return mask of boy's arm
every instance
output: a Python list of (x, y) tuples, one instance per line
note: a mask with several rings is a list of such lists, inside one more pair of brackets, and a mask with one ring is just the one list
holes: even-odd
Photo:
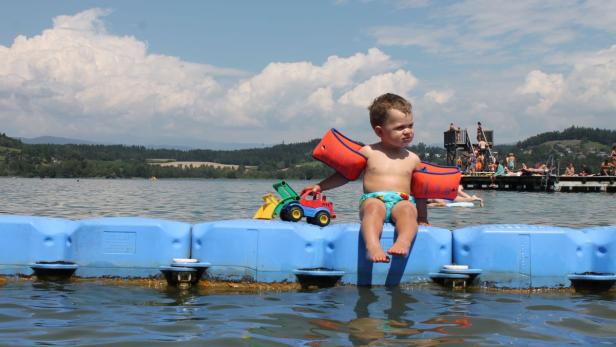
[[(350, 181), (337, 172), (336, 172), (324, 179), (316, 185), (306, 187), (304, 190), (323, 191), (333, 189), (342, 186)], [(367, 158), (370, 154), (370, 146), (363, 146), (359, 151), (363, 155)]]
[(337, 172), (336, 172), (331, 175), (323, 180), (318, 184), (320, 187), (322, 191), (333, 189), (341, 186), (349, 182), (348, 181), (344, 176), (343, 176)]
[(347, 183), (349, 181), (337, 172), (336, 172), (324, 179), (316, 185), (306, 187), (304, 190), (308, 189), (314, 191), (323, 191), (333, 189), (341, 186)]

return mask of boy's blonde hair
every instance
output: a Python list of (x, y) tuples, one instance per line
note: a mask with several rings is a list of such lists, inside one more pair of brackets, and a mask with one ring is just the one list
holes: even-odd
[(373, 129), (377, 126), (382, 126), (386, 122), (388, 115), (388, 111), (391, 109), (395, 109), (406, 114), (412, 114), (412, 106), (410, 102), (398, 95), (390, 93), (386, 93), (376, 98), (368, 108), (370, 117), (370, 122)]

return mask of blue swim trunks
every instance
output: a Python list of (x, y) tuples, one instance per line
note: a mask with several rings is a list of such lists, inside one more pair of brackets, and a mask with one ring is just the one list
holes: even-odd
[(371, 193), (367, 193), (362, 195), (360, 199), (360, 206), (367, 198), (376, 198), (384, 202), (386, 209), (386, 213), (385, 222), (391, 222), (391, 210), (395, 204), (399, 202), (404, 200), (408, 200), (415, 205), (415, 200), (413, 196), (405, 193), (393, 192), (373, 192)]

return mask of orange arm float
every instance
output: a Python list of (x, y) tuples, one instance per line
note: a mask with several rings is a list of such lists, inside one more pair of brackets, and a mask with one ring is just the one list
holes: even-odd
[(325, 135), (315, 148), (312, 154), (314, 158), (324, 163), (334, 169), (341, 175), (348, 180), (356, 180), (361, 174), (366, 166), (367, 158), (359, 152), (363, 145), (346, 137), (336, 130), (332, 128)]
[(426, 162), (421, 162), (420, 167), (413, 172), (411, 187), (411, 192), (415, 198), (445, 199), (454, 200), (456, 196), (461, 177), (461, 171), (456, 167), (442, 166)]

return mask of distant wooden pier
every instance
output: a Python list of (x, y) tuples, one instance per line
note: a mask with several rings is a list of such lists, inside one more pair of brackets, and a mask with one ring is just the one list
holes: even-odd
[(583, 177), (579, 176), (558, 176), (558, 179), (555, 183), (555, 190), (562, 192), (616, 192), (616, 176), (587, 176)]
[(548, 192), (616, 192), (616, 176), (511, 176), (496, 176), (493, 186), (490, 175), (462, 175), (461, 185), (466, 189), (491, 189), (498, 190)]

